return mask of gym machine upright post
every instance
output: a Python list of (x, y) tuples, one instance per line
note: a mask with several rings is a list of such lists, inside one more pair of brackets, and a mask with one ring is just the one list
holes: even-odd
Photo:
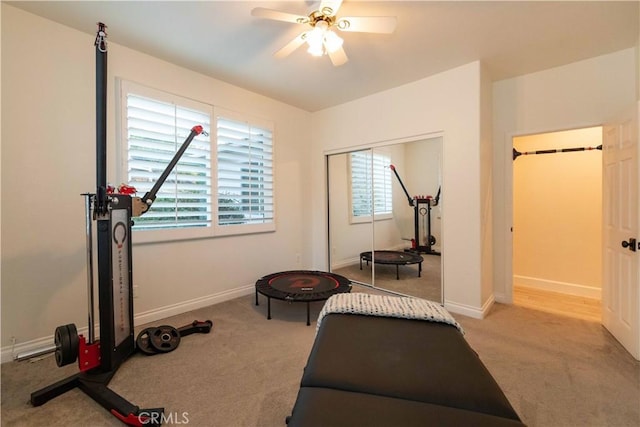
[[(432, 196), (417, 196), (411, 197), (397, 171), (395, 166), (392, 163), (390, 166), (403, 190), (408, 200), (409, 205), (414, 208), (414, 239), (412, 239), (412, 247), (406, 251), (435, 255), (441, 255), (440, 252), (433, 250), (432, 246), (436, 243), (436, 239), (431, 233), (431, 209), (439, 204), (441, 189), (440, 187), (434, 199)], [(422, 216), (426, 220), (423, 226), (420, 220)]]
[[(88, 338), (78, 335), (74, 324), (59, 326), (55, 332), (55, 357), (58, 367), (78, 361), (80, 372), (32, 393), (30, 402), (34, 406), (39, 406), (76, 387), (93, 399), (128, 426), (161, 425), (164, 408), (141, 409), (108, 388), (108, 384), (121, 364), (137, 350), (134, 335), (131, 232), (132, 228), (132, 218), (146, 213), (155, 199), (158, 190), (194, 138), (200, 134), (206, 134), (200, 125), (194, 127), (152, 189), (141, 198), (131, 196), (130, 187), (123, 186), (121, 191), (114, 193), (107, 187), (106, 172), (106, 125), (107, 63), (106, 26), (99, 22), (96, 40), (96, 171), (97, 185), (95, 194), (85, 194), (87, 246), (88, 318)], [(195, 322), (179, 329), (171, 328), (175, 333), (162, 329), (158, 338), (158, 352), (166, 352), (176, 348), (180, 335), (188, 335), (196, 332), (207, 333), (211, 331), (212, 321)], [(98, 289), (100, 324), (100, 336), (98, 341), (94, 337), (93, 276), (93, 219), (97, 224)]]

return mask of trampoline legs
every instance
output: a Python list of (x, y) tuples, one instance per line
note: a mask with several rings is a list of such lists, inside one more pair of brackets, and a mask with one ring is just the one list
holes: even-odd
[[(269, 297), (267, 297), (267, 319), (270, 320), (271, 320), (271, 298)], [(256, 306), (259, 306), (258, 296), (258, 292), (256, 291), (255, 295), (256, 299), (256, 303), (255, 301)]]
[(310, 326), (310, 303), (308, 302), (306, 303), (307, 309), (307, 326)]

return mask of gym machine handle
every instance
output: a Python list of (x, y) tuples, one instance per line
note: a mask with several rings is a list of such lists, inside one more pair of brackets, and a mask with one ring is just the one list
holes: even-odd
[(146, 213), (153, 203), (155, 201), (157, 192), (164, 183), (168, 176), (184, 153), (194, 138), (198, 135), (202, 134), (206, 136), (209, 134), (204, 131), (202, 126), (197, 125), (192, 128), (190, 133), (182, 145), (154, 185), (151, 190), (144, 195), (142, 199), (142, 205), (139, 214), (133, 216), (138, 216)]
[(395, 166), (392, 164), (388, 165), (392, 171), (393, 171), (399, 182), (407, 197), (410, 206), (414, 206), (414, 201), (412, 197), (409, 194), (399, 175), (396, 170)]

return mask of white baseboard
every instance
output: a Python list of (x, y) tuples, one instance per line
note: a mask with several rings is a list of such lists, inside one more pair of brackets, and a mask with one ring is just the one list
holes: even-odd
[(334, 270), (341, 268), (348, 267), (354, 265), (358, 265), (359, 263), (359, 258), (351, 258), (349, 259), (344, 259), (332, 264), (331, 269)]
[(140, 325), (152, 322), (183, 313), (205, 307), (254, 293), (255, 291), (255, 283), (230, 290), (194, 299), (148, 311), (136, 314), (134, 317), (134, 325)]
[(448, 310), (453, 313), (459, 314), (478, 319), (483, 319), (488, 313), (495, 302), (493, 294), (480, 308), (463, 304), (458, 303), (451, 301), (445, 300), (444, 306)]
[[(134, 317), (134, 326), (140, 325), (152, 322), (176, 315), (202, 308), (247, 295), (251, 294), (255, 292), (255, 285), (251, 284), (234, 289), (185, 301), (183, 302), (135, 314)], [(53, 346), (54, 338), (53, 334), (50, 336), (39, 338), (11, 346), (2, 347), (0, 363), (4, 363), (12, 361), (16, 359), (18, 355), (43, 349)], [(78, 328), (78, 334), (87, 336), (88, 327)], [(96, 330), (95, 335), (99, 338), (99, 325), (95, 325)]]
[(555, 292), (569, 295), (578, 296), (600, 300), (602, 291), (601, 288), (599, 288), (572, 283), (563, 282), (518, 275), (513, 275), (513, 286), (519, 286)]

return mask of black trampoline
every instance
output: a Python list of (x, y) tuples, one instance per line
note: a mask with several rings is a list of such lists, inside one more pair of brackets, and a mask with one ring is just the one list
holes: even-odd
[(368, 265), (372, 260), (376, 263), (394, 265), (396, 266), (396, 277), (399, 281), (399, 266), (402, 265), (418, 264), (418, 277), (421, 277), (423, 257), (417, 253), (383, 250), (373, 251), (373, 260), (372, 257), (372, 251), (362, 252), (360, 255), (360, 268), (362, 271), (362, 261), (366, 261)]
[(332, 294), (351, 292), (351, 284), (350, 280), (342, 276), (328, 272), (316, 271), (299, 270), (297, 271), (287, 271), (270, 274), (259, 279), (256, 283), (256, 305), (259, 305), (258, 294), (259, 293), (267, 297), (268, 306), (267, 319), (271, 319), (271, 306), (270, 302), (271, 298), (292, 302), (307, 302), (307, 325), (310, 325), (310, 314), (309, 303), (328, 299)]

